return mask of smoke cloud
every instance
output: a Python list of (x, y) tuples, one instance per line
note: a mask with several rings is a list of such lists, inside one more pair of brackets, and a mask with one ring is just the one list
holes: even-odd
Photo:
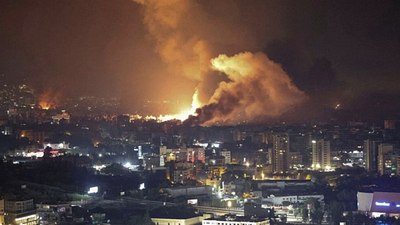
[(184, 31), (184, 20), (191, 16), (188, 12), (190, 8), (190, 1), (180, 0), (162, 0), (158, 1), (148, 0), (134, 0), (138, 3), (144, 5), (144, 22), (152, 38), (154, 38), (156, 43), (156, 51), (167, 65), (171, 73), (180, 74), (197, 81), (202, 81), (202, 75), (208, 72), (210, 55), (207, 42), (196, 35)]
[[(134, 0), (144, 6), (144, 22), (150, 35), (154, 39), (156, 44), (155, 48), (160, 57), (167, 66), (170, 73), (182, 75), (198, 83), (194, 91), (200, 98), (192, 100), (201, 103), (196, 116), (189, 118), (191, 122), (202, 125), (225, 124), (260, 121), (264, 119), (270, 119), (280, 115), (292, 107), (302, 102), (306, 98), (304, 93), (297, 88), (280, 66), (269, 59), (265, 54), (245, 52), (230, 57), (221, 53), (230, 54), (232, 48), (227, 52), (223, 50), (235, 43), (239, 52), (247, 47), (251, 50), (256, 49), (257, 41), (251, 38), (252, 34), (239, 24), (236, 29), (232, 29), (232, 25), (225, 27), (223, 22), (215, 21), (219, 30), (215, 30), (216, 27), (210, 29), (214, 31), (213, 35), (205, 34), (206, 27), (198, 21), (204, 20), (208, 21), (205, 25), (214, 23), (210, 19), (194, 1), (178, 0), (157, 1), (147, 0)], [(222, 36), (221, 40), (216, 40), (217, 36)], [(210, 91), (210, 87), (214, 87), (214, 91)], [(221, 43), (219, 47), (216, 43)]]
[(221, 82), (210, 100), (210, 103), (198, 110), (197, 122), (204, 125), (221, 124), (235, 124), (243, 122), (251, 122), (267, 120), (280, 115), (286, 112), (293, 107), (303, 102), (306, 98), (305, 94), (294, 85), (287, 74), (283, 70), (280, 65), (272, 61), (263, 53), (255, 53), (245, 52), (230, 57), (226, 55), (221, 55), (211, 60), (213, 69), (225, 73), (231, 81), (227, 82)]

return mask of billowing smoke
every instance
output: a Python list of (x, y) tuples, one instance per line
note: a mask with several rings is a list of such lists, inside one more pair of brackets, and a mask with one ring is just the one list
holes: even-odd
[(209, 65), (210, 54), (208, 50), (207, 42), (196, 35), (184, 30), (184, 26), (183, 21), (192, 15), (188, 14), (190, 6), (190, 1), (182, 0), (135, 0), (136, 2), (144, 5), (144, 22), (149, 32), (156, 42), (156, 51), (167, 65), (171, 73), (177, 73), (186, 76), (191, 79), (201, 81), (202, 79), (202, 75), (208, 71)]
[[(240, 53), (231, 57), (224, 55), (216, 56), (231, 43), (240, 43), (240, 51), (246, 47), (244, 43), (256, 43), (249, 39), (250, 35), (245, 35), (245, 28), (231, 32), (232, 27), (228, 28), (221, 26), (219, 30), (214, 30), (214, 35), (205, 34), (202, 24), (198, 22), (188, 23), (187, 21), (196, 20), (195, 18), (207, 20), (207, 16), (198, 8), (194, 1), (180, 0), (134, 0), (144, 6), (144, 22), (151, 36), (156, 41), (156, 50), (168, 67), (170, 72), (188, 77), (197, 83), (197, 87), (194, 91), (199, 95), (201, 106), (197, 111), (197, 116), (191, 117), (190, 121), (200, 125), (229, 124), (259, 121), (272, 118), (280, 115), (292, 107), (302, 102), (305, 98), (304, 93), (297, 88), (280, 66), (272, 61), (262, 53), (253, 54), (249, 52)], [(218, 40), (224, 47), (216, 46), (216, 37), (223, 36), (222, 40)], [(212, 94), (208, 94), (210, 87), (214, 87)], [(219, 77), (214, 80), (211, 76)], [(210, 85), (210, 81), (217, 82)], [(249, 47), (254, 51), (254, 46)]]
[(255, 53), (245, 52), (229, 57), (225, 55), (221, 55), (211, 60), (213, 69), (217, 70), (226, 74), (230, 81), (226, 82), (221, 82), (210, 100), (210, 103), (198, 110), (197, 122), (204, 125), (221, 124), (235, 124), (245, 122), (263, 121), (280, 115), (306, 99), (305, 95), (292, 82), (288, 76), (283, 70), (280, 65), (272, 61), (263, 53)]

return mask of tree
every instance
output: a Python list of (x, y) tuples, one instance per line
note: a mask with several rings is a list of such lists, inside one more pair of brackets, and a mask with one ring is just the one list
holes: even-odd
[(155, 225), (155, 224), (151, 219), (147, 210), (146, 213), (143, 215), (135, 215), (130, 217), (128, 223), (130, 225)]
[(305, 201), (303, 207), (303, 220), (306, 221), (309, 219), (310, 219), (312, 223), (317, 224), (321, 224), (324, 214), (324, 210), (321, 204), (318, 200), (314, 198), (310, 198)]
[(343, 208), (343, 204), (337, 201), (331, 201), (328, 206), (328, 217), (333, 224), (339, 224), (342, 218), (344, 209)]
[(322, 223), (324, 212), (321, 208), (317, 208), (313, 210), (312, 210), (310, 214), (311, 220), (314, 223), (320, 225)]

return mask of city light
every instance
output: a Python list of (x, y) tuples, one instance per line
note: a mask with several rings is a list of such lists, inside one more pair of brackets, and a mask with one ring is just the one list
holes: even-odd
[(93, 186), (95, 187), (90, 187), (88, 192), (86, 193), (90, 194), (93, 194), (98, 193), (98, 186)]

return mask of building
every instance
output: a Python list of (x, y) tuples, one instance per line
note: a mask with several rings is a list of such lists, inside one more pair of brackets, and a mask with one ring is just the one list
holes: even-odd
[(64, 220), (69, 217), (72, 217), (72, 206), (69, 204), (56, 204), (52, 205), (48, 204), (38, 204), (37, 207), (37, 213), (40, 219), (40, 223), (43, 224), (59, 224), (64, 218)]
[(172, 218), (158, 218), (154, 217), (151, 218), (152, 222), (156, 225), (196, 225), (201, 224), (201, 222), (205, 219), (210, 218), (210, 216), (209, 214), (205, 214), (201, 216), (190, 217), (186, 217), (183, 215), (179, 218), (176, 217)]
[(382, 215), (391, 216), (400, 216), (400, 193), (396, 192), (358, 192), (357, 195), (358, 207), (358, 211), (365, 213), (367, 213), (373, 217), (378, 217)]
[(195, 180), (194, 167), (193, 163), (187, 162), (170, 162), (168, 167), (167, 174), (167, 179), (168, 179), (173, 183), (179, 183), (183, 184), (190, 180)]
[(0, 200), (0, 225), (4, 225), (5, 224), (4, 211), (4, 200)]
[(182, 187), (178, 187), (164, 188), (163, 191), (169, 195), (171, 197), (176, 198), (174, 197), (185, 196), (199, 196), (208, 195), (210, 196), (212, 192), (212, 187), (208, 186), (194, 186), (188, 187), (190, 186), (186, 186)]
[(220, 155), (224, 157), (225, 159), (225, 165), (228, 164), (232, 163), (231, 162), (231, 151), (229, 151), (225, 149), (221, 151), (220, 150)]
[(270, 203), (273, 205), (282, 205), (286, 202), (287, 203), (292, 203), (290, 204), (297, 203), (302, 203), (309, 199), (316, 199), (321, 202), (324, 200), (324, 196), (321, 194), (298, 194), (290, 195), (287, 194), (283, 195), (271, 195), (264, 199), (262, 200)]
[(205, 149), (203, 148), (188, 148), (187, 151), (187, 157), (186, 161), (189, 162), (195, 163), (195, 162), (199, 161), (203, 163), (205, 163)]
[(218, 218), (206, 219), (202, 221), (202, 225), (251, 225), (268, 225), (270, 224), (269, 219), (265, 218), (247, 217), (233, 216), (230, 215)]
[(302, 190), (309, 189), (313, 187), (313, 184), (311, 180), (258, 180), (256, 181), (252, 181), (254, 182), (257, 189), (268, 188), (278, 189), (282, 191), (283, 190), (287, 189), (296, 190)]
[(37, 225), (38, 223), (38, 218), (33, 200), (34, 199), (31, 199), (27, 200), (4, 200), (4, 214), (5, 224), (10, 225), (8, 224), (15, 225)]
[(378, 165), (377, 161), (378, 159), (378, 147), (381, 142), (381, 141), (372, 140), (370, 139), (366, 139), (368, 140), (364, 140), (364, 156), (363, 154), (364, 159), (365, 167), (367, 171), (377, 171)]
[(272, 148), (270, 160), (272, 165), (272, 169), (274, 173), (285, 173), (287, 172), (289, 168), (288, 161), (288, 150), (289, 152), (288, 145), (288, 136), (285, 134), (274, 134), (272, 137)]
[(289, 158), (288, 156), (289, 164), (290, 168), (294, 168), (301, 167), (303, 164), (303, 155), (299, 152), (289, 152)]
[[(311, 160), (310, 149), (308, 145), (309, 141), (308, 142), (309, 137), (310, 136), (303, 133), (293, 132), (292, 132), (288, 134), (288, 136), (289, 152), (297, 156), (301, 156), (294, 159), (296, 160), (295, 164), (292, 164), (291, 160), (289, 158), (289, 163), (290, 167), (293, 167), (293, 165), (300, 164), (307, 166), (311, 166)], [(299, 160), (301, 160), (300, 163), (299, 162), (298, 164)]]
[(265, 208), (261, 205), (263, 204), (251, 203), (245, 203), (244, 206), (244, 216), (253, 216), (262, 218), (266, 218), (271, 215), (271, 209), (269, 208)]
[(64, 110), (62, 110), (62, 112), (53, 116), (52, 117), (53, 122), (58, 124), (62, 121), (65, 121), (65, 123), (70, 123), (70, 118), (71, 120), (70, 114), (68, 113)]
[(396, 129), (396, 125), (397, 121), (395, 120), (384, 120), (384, 129)]
[(393, 173), (393, 169), (392, 166), (395, 166), (393, 162), (394, 146), (393, 144), (386, 143), (382, 143), (378, 145), (378, 172), (380, 175), (384, 175), (385, 174), (390, 175)]
[(312, 168), (315, 170), (321, 170), (319, 169), (326, 170), (330, 170), (331, 168), (331, 150), (330, 141), (324, 140), (325, 139), (320, 139), (318, 140), (312, 140)]

